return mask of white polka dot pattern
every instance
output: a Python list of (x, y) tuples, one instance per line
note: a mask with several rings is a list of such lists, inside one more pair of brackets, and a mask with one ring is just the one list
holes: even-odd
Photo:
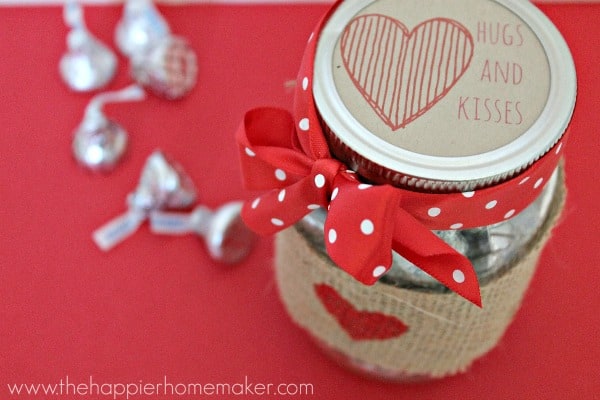
[(493, 200), (489, 202), (488, 202), (485, 207), (487, 210), (491, 210), (491, 209), (495, 208), (498, 203), (497, 200)]
[(453, 271), (452, 276), (454, 281), (460, 284), (464, 282), (465, 282), (465, 276), (463, 272), (461, 270), (457, 269)]
[(333, 191), (331, 197), (331, 201), (332, 201), (336, 198), (338, 193), (339, 193), (339, 188), (335, 187)]
[(337, 233), (335, 229), (330, 229), (328, 232), (328, 242), (332, 244), (336, 242), (337, 238)]
[(271, 221), (272, 224), (276, 226), (283, 226), (284, 224), (284, 222), (280, 219), (276, 218), (272, 218)]
[(308, 118), (304, 118), (300, 120), (299, 124), (299, 128), (303, 131), (308, 131), (310, 127), (310, 123)]
[(361, 223), (360, 228), (361, 232), (365, 235), (369, 235), (373, 234), (374, 230), (374, 225), (372, 221), (368, 219), (364, 219)]
[(281, 169), (276, 169), (274, 172), (276, 179), (280, 181), (285, 181), (287, 177), (287, 174)]
[(283, 202), (285, 199), (286, 194), (286, 190), (284, 189), (283, 189), (279, 192), (278, 196), (278, 200), (279, 202)]
[(544, 179), (543, 178), (539, 178), (535, 183), (534, 185), (534, 189), (535, 189), (539, 188), (542, 184)]
[(382, 266), (378, 266), (374, 268), (373, 273), (373, 277), (378, 278), (382, 276), (387, 270), (386, 267)]
[(429, 216), (434, 218), (440, 215), (441, 213), (441, 209), (437, 207), (433, 207), (428, 210), (428, 214)]
[(322, 188), (325, 186), (326, 180), (325, 182), (325, 177), (321, 174), (317, 174), (314, 179), (315, 186), (318, 188)]

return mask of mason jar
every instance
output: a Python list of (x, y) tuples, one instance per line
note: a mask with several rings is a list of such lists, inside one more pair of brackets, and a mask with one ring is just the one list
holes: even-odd
[[(564, 176), (561, 161), (576, 97), (576, 76), (569, 49), (555, 26), (527, 0), (361, 0), (336, 2), (309, 40), (296, 94), (295, 118), (302, 131), (302, 103), (314, 103), (330, 152), (365, 186), (392, 185), (407, 199), (408, 208), (433, 234), (469, 260), (476, 274), (481, 296), (481, 308), (457, 294), (448, 281), (430, 275), (400, 252), (393, 251), (391, 267), (372, 271), (378, 282), (368, 286), (351, 277), (328, 256), (327, 247), (337, 240), (337, 232), (326, 229), (328, 210), (322, 206), (277, 235), (275, 269), (280, 295), (292, 319), (335, 359), (352, 368), (381, 378), (402, 380), (440, 377), (466, 371), (473, 361), (487, 353), (498, 343), (517, 311), (536, 267), (539, 256), (561, 212), (565, 197)], [(451, 284), (465, 282), (464, 272), (455, 268)], [(347, 248), (348, 255), (360, 250)], [(349, 218), (356, 211), (348, 208)]]

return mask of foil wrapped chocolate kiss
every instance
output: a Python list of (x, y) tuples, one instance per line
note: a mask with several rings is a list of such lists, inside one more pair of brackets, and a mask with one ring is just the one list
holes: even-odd
[(197, 58), (195, 52), (184, 38), (173, 35), (167, 23), (150, 0), (128, 0), (124, 6), (124, 13), (116, 28), (115, 39), (119, 48), (130, 60), (132, 77), (140, 84), (147, 88), (158, 96), (171, 100), (179, 99), (189, 93), (196, 84), (197, 74)]
[(122, 53), (131, 58), (150, 49), (155, 43), (171, 34), (170, 27), (150, 0), (129, 0), (125, 2), (123, 10), (123, 16), (117, 24), (115, 32), (115, 40), (118, 47)]
[(143, 168), (137, 188), (127, 198), (128, 211), (122, 215), (114, 219), (93, 233), (93, 239), (100, 249), (107, 251), (134, 233), (148, 217), (152, 211), (167, 209), (184, 209), (189, 207), (196, 201), (196, 190), (191, 180), (179, 165), (169, 160), (161, 151), (155, 151), (148, 158)]
[(197, 63), (196, 54), (186, 40), (178, 36), (169, 36), (160, 40), (148, 50), (131, 58), (131, 74), (136, 81), (159, 96), (169, 100), (175, 100), (183, 97), (191, 91), (196, 84), (197, 74)]
[(113, 52), (90, 33), (85, 24), (82, 7), (76, 1), (66, 1), (63, 14), (65, 22), (71, 29), (67, 36), (67, 51), (60, 60), (59, 69), (62, 79), (71, 90), (82, 92), (96, 90), (106, 85), (114, 76), (117, 65), (117, 59)]
[(145, 91), (137, 85), (133, 85), (118, 91), (102, 93), (94, 97), (87, 106), (83, 120), (74, 132), (73, 147), (73, 152), (76, 159), (80, 164), (94, 171), (109, 171), (113, 169), (126, 151), (128, 140), (128, 134), (122, 126), (107, 118), (101, 110), (105, 103), (133, 101), (145, 99)]
[(240, 262), (250, 253), (256, 242), (256, 235), (243, 222), (240, 215), (243, 203), (239, 201), (232, 201), (213, 211), (204, 206), (199, 206), (190, 214), (155, 211), (150, 214), (150, 228), (153, 233), (172, 235), (180, 235), (194, 233), (203, 238), (211, 258), (224, 263), (231, 264)]

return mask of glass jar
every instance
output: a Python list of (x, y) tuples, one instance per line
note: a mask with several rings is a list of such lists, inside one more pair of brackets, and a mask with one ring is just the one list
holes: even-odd
[(478, 276), (484, 307), (479, 309), (458, 296), (436, 280), (395, 252), (391, 269), (373, 286), (364, 285), (343, 272), (328, 256), (325, 248), (324, 223), (328, 212), (323, 209), (315, 210), (292, 227), (278, 234), (276, 241), (276, 276), (281, 298), (293, 320), (328, 354), (343, 366), (369, 376), (394, 381), (412, 381), (436, 378), (465, 371), (475, 360), (490, 351), (498, 342), (512, 321), (536, 268), (539, 256), (562, 209), (565, 195), (563, 173), (560, 167), (535, 201), (524, 210), (508, 220), (492, 225), (472, 229), (435, 231), (436, 235), (469, 258)]
[[(419, 0), (361, 0), (336, 2), (308, 43), (296, 95), (295, 117), (300, 136), (312, 126), (303, 104), (313, 104), (333, 157), (341, 162), (366, 185), (392, 185), (405, 192), (432, 195), (441, 204), (459, 193), (468, 199), (476, 192), (502, 194), (506, 187), (526, 185), (541, 190), (518, 209), (506, 209), (494, 220), (482, 215), (498, 205), (495, 199), (477, 210), (452, 203), (451, 212), (472, 222), (435, 222), (442, 209), (436, 206), (415, 217), (452, 248), (469, 259), (477, 276), (484, 308), (480, 309), (448, 289), (448, 284), (429, 275), (398, 252), (393, 253), (392, 266), (380, 275), (374, 286), (365, 285), (348, 275), (329, 258), (326, 247), (337, 239), (324, 231), (328, 214), (325, 208), (317, 209), (277, 236), (275, 268), (281, 298), (293, 320), (340, 362), (376, 377), (401, 380), (440, 377), (461, 372), (496, 345), (515, 315), (536, 267), (537, 261), (564, 203), (564, 179), (558, 163), (575, 102), (576, 87), (574, 67), (567, 45), (550, 21), (527, 0), (428, 0), (426, 6)], [(553, 164), (544, 179), (529, 181), (531, 171), (550, 159)], [(455, 269), (454, 280), (462, 284), (465, 275)], [(330, 193), (330, 205), (338, 193)], [(349, 255), (361, 249), (347, 248)]]

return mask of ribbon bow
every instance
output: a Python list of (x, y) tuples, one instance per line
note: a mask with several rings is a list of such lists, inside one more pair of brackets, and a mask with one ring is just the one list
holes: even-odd
[(323, 206), (329, 210), (324, 226), (326, 249), (331, 259), (344, 270), (361, 282), (372, 285), (391, 267), (393, 249), (458, 294), (481, 307), (481, 297), (476, 274), (469, 260), (440, 239), (402, 207), (403, 191), (388, 185), (370, 185), (360, 182), (354, 172), (341, 162), (333, 158), (322, 130), (312, 94), (313, 61), (320, 28), (341, 2), (337, 2), (322, 19), (309, 39), (299, 72), (294, 111), (296, 120), (286, 111), (272, 108), (260, 108), (248, 112), (236, 135), (245, 185), (250, 190), (271, 190), (243, 207), (241, 216), (250, 228), (261, 234), (271, 234), (290, 226), (315, 209)]
[(239, 146), (244, 183), (248, 189), (259, 190), (272, 189), (267, 193), (244, 205), (241, 216), (250, 228), (261, 234), (272, 234), (290, 226), (315, 209), (323, 207), (329, 210), (325, 223), (325, 245), (330, 258), (344, 270), (361, 282), (369, 285), (373, 284), (392, 266), (392, 249), (460, 295), (481, 307), (481, 298), (476, 274), (469, 260), (457, 252), (401, 207), (403, 191), (390, 185), (371, 185), (360, 182), (355, 173), (330, 155), (324, 135), (314, 132), (308, 140), (301, 140), (302, 129), (298, 130), (291, 115), (287, 111), (271, 108), (260, 108), (248, 112), (236, 135)]

